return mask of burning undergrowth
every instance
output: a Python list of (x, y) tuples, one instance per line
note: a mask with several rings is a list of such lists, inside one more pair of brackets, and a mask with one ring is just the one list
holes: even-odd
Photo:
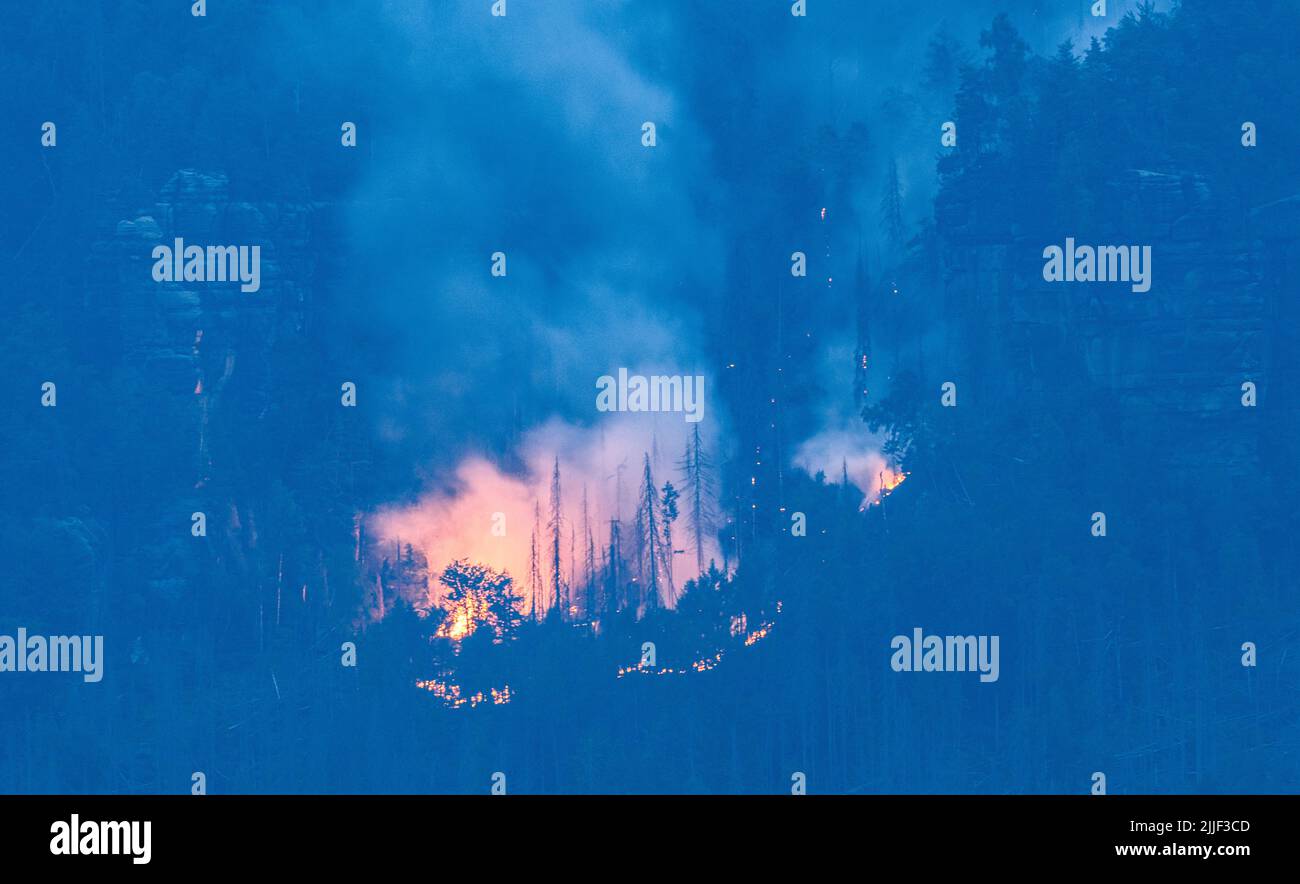
[[(764, 641), (778, 626), (783, 603), (737, 589), (737, 562), (728, 541), (738, 527), (720, 504), (713, 438), (696, 425), (619, 414), (598, 431), (553, 421), (528, 434), (522, 447), (524, 469), (511, 472), (477, 455), (462, 459), (445, 488), (431, 490), (412, 503), (382, 509), (368, 520), (374, 578), (367, 619), (380, 621), (398, 606), (414, 612), (429, 648), (432, 668), (417, 684), (450, 708), (506, 705), (519, 695), (538, 655), (592, 658), (594, 644), (608, 647), (609, 658), (595, 667), (612, 677), (683, 676), (710, 672), (728, 658)], [(844, 433), (805, 444), (795, 462), (811, 474), (821, 460), (840, 458), (841, 478), (864, 494), (862, 509), (884, 498), (905, 476), (873, 451), (857, 451), (869, 440)]]

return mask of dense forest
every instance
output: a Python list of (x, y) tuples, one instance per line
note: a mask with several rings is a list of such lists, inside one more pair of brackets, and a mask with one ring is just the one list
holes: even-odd
[[(402, 48), (360, 39), (332, 58), (309, 4), (265, 5), (225, 2), (195, 39), (186, 15), (160, 22), (148, 2), (38, 6), (0, 31), (8, 189), (0, 248), (5, 270), (0, 427), (0, 631), (105, 635), (105, 679), (4, 678), (0, 683), (0, 792), (187, 792), (200, 771), (210, 792), (486, 792), (502, 771), (512, 792), (788, 792), (798, 771), (812, 792), (1087, 792), (1099, 770), (1113, 792), (1295, 791), (1300, 758), (1296, 520), (1300, 222), (1300, 69), (1287, 35), (1300, 34), (1300, 7), (1284, 0), (1136, 4), (1099, 36), (1042, 54), (1029, 46), (1024, 15), (990, 14), (973, 37), (929, 26), (920, 83), (888, 99), (924, 117), (933, 137), (919, 159), (875, 113), (797, 111), (790, 131), (748, 74), (769, 63), (755, 39), (786, 25), (694, 11), (715, 52), (666, 59), (714, 110), (660, 129), (666, 148), (633, 175), (626, 222), (664, 247), (654, 284), (637, 282), (638, 262), (611, 258), (610, 312), (690, 305), (691, 359), (667, 363), (708, 378), (705, 422), (661, 416), (650, 431), (604, 439), (610, 463), (589, 464), (580, 445), (547, 442), (614, 426), (590, 408), (590, 381), (615, 366), (567, 362), (578, 338), (527, 335), (514, 326), (565, 325), (582, 304), (529, 304), (530, 286), (579, 287), (564, 250), (603, 237), (621, 254), (608, 203), (583, 212), (582, 160), (553, 158), (549, 147), (485, 139), (509, 197), (490, 225), (536, 246), (514, 252), (501, 301), (457, 301), (460, 280), (489, 266), (470, 184), (455, 208), (424, 197), (424, 179), (456, 179), (456, 156), (396, 132), (404, 109), (369, 91)], [(505, 530), (524, 567), (457, 553), (440, 562), (410, 527), (466, 496), (468, 456), (519, 498)], [(153, 283), (149, 248), (181, 234), (200, 242), (263, 242), (262, 293)], [(1155, 285), (1146, 297), (1124, 286), (1054, 287), (1042, 281), (1042, 248), (1066, 240), (1153, 245)], [(890, 639), (913, 631), (1001, 636), (1001, 678), (892, 672)], [(528, 103), (505, 98), (503, 121), (480, 95), (511, 76), (505, 68), (465, 74), (469, 98), (439, 72), (425, 88), (488, 134), (535, 123)], [(696, 170), (683, 202), (715, 223), (688, 260), (672, 252), (678, 198), (655, 191), (672, 166)], [(418, 298), (452, 303), (446, 321), (421, 326), (422, 301), (391, 294), (423, 261), (441, 281)], [(281, 55), (249, 51), (251, 33), (295, 33)], [(905, 192), (920, 166), (934, 175), (933, 198)], [(572, 194), (545, 210), (526, 198), (551, 186)], [(357, 120), (359, 147), (340, 149), (339, 121)], [(379, 240), (401, 254), (379, 268), (365, 248)], [(58, 147), (40, 149), (42, 120), (58, 120)], [(707, 137), (711, 149), (673, 147), (674, 134)], [(491, 537), (491, 494), (471, 527)], [(57, 408), (40, 407), (45, 381), (57, 383)], [(459, 66), (476, 50), (438, 42)], [(790, 274), (793, 250), (807, 253), (808, 275)], [(1258, 646), (1259, 666), (1242, 666), (1242, 643)], [(1258, 388), (1258, 406), (1243, 407), (1243, 382)]]

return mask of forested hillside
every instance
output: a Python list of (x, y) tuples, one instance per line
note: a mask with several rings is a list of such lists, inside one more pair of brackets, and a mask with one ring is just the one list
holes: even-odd
[[(1028, 10), (988, 16), (973, 41), (935, 26), (919, 83), (891, 98), (934, 131), (920, 158), (873, 109), (794, 112), (788, 129), (749, 75), (781, 22), (697, 11), (716, 50), (688, 61), (627, 48), (652, 74), (686, 79), (653, 160), (640, 160), (640, 121), (613, 98), (546, 110), (509, 92), (510, 77), (545, 65), (507, 41), (499, 67), (474, 68), (482, 35), (320, 42), (342, 13), (233, 0), (195, 29), (185, 13), (159, 21), (152, 3), (38, 4), (0, 32), (7, 207), (2, 224), (0, 630), (105, 636), (104, 680), (7, 678), (0, 685), (0, 792), (186, 792), (201, 771), (209, 792), (486, 792), (500, 770), (514, 792), (787, 792), (796, 771), (814, 792), (1086, 792), (1100, 770), (1114, 792), (1295, 791), (1300, 731), (1296, 529), (1300, 118), (1299, 6), (1282, 0), (1136, 5), (1099, 37), (1040, 54), (1027, 43)], [(594, 380), (661, 344), (662, 363), (706, 378), (703, 422), (667, 415), (635, 431), (590, 408)], [(1076, 241), (1151, 245), (1152, 288), (1058, 286), (1044, 281), (1043, 248)], [(153, 281), (153, 247), (185, 241), (261, 244), (261, 291)], [(913, 631), (1001, 636), (1000, 675), (920, 678), (890, 670), (891, 638)], [(629, 132), (630, 153), (591, 163), (549, 129), (555, 119)], [(401, 102), (370, 90), (434, 46), (450, 60)], [(472, 128), (475, 170), (429, 131)], [(914, 168), (933, 170), (933, 198), (918, 199)], [(489, 254), (509, 252), (510, 276), (489, 278)], [(57, 148), (39, 147), (43, 120), (58, 120)], [(342, 120), (357, 121), (358, 147), (340, 146)], [(498, 558), (492, 531), (495, 511), (509, 513)], [(57, 384), (57, 407), (41, 407), (42, 383)], [(794, 250), (806, 252), (808, 275), (790, 275)], [(1241, 665), (1244, 642), (1258, 646), (1259, 666)]]

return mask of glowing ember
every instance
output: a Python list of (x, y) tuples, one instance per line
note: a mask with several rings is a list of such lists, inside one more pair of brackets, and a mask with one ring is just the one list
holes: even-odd
[(712, 670), (720, 664), (724, 652), (718, 651), (714, 655), (697, 660), (684, 668), (662, 667), (656, 667), (640, 664), (633, 666), (618, 668), (617, 677), (621, 678), (629, 674), (637, 674), (661, 676), (666, 675), (683, 675), (693, 672), (702, 672)]
[(879, 504), (894, 491), (897, 487), (903, 483), (909, 474), (905, 472), (887, 467), (878, 472), (878, 482), (875, 493), (875, 498), (862, 506), (864, 510), (869, 506)]
[(757, 630), (748, 634), (745, 639), (744, 643), (747, 647), (752, 646), (768, 636), (775, 623), (766, 622)]
[[(710, 671), (720, 665), (725, 650), (718, 650), (714, 654), (695, 660), (687, 666), (679, 668), (667, 666), (658, 667), (640, 663), (636, 665), (621, 667), (616, 671), (618, 679), (631, 674), (662, 676), (667, 675), (684, 675), (689, 673)], [(748, 618), (745, 612), (730, 616), (729, 629), (731, 637), (736, 638), (743, 636), (743, 647), (751, 647), (766, 638), (775, 626), (775, 621), (765, 621), (758, 629), (751, 632), (747, 629)], [(776, 604), (776, 614), (781, 614), (782, 604), (779, 600)]]
[(479, 691), (467, 695), (458, 684), (435, 679), (416, 681), (416, 687), (427, 690), (443, 701), (448, 708), (460, 708), (466, 706), (473, 708), (481, 704), (504, 705), (510, 702), (515, 694), (508, 684), (499, 689), (491, 687), (487, 693)]

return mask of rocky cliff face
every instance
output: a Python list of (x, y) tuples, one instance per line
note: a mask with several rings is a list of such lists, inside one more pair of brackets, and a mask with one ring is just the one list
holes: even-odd
[[(226, 175), (183, 170), (176, 173), (161, 190), (157, 203), (118, 223), (115, 236), (95, 249), (96, 277), (115, 281), (97, 293), (108, 301), (103, 315), (114, 317), (124, 365), (138, 369), (144, 382), (187, 414), (197, 432), (192, 444), (194, 479), (205, 479), (210, 461), (206, 433), (209, 415), (238, 372), (243, 407), (253, 406), (252, 419), (266, 412), (273, 378), (268, 374), (268, 356), (284, 337), (303, 333), (315, 262), (316, 245), (312, 240), (313, 205), (305, 203), (231, 201)], [(152, 277), (153, 247), (172, 243), (178, 237), (193, 245), (258, 245), (261, 249), (261, 290), (247, 294), (234, 282), (156, 282)]]
[[(114, 543), (119, 568), (133, 587), (141, 609), (193, 602), (207, 582), (249, 592), (259, 581), (253, 550), (257, 543), (257, 515), (265, 509), (270, 486), (291, 461), (283, 454), (304, 436), (320, 437), (320, 431), (297, 432), (302, 410), (321, 411), (305, 391), (315, 366), (308, 328), (315, 300), (313, 280), (324, 241), (317, 228), (318, 204), (272, 199), (256, 203), (234, 200), (225, 174), (183, 170), (171, 176), (155, 202), (119, 222), (112, 237), (96, 243), (88, 266), (87, 309), (93, 334), (100, 335), (103, 395), (95, 398), (109, 409), (100, 422), (120, 472)], [(188, 246), (260, 246), (260, 289), (242, 292), (238, 281), (155, 281), (153, 249), (181, 237)], [(207, 516), (207, 538), (191, 536), (191, 513)]]

